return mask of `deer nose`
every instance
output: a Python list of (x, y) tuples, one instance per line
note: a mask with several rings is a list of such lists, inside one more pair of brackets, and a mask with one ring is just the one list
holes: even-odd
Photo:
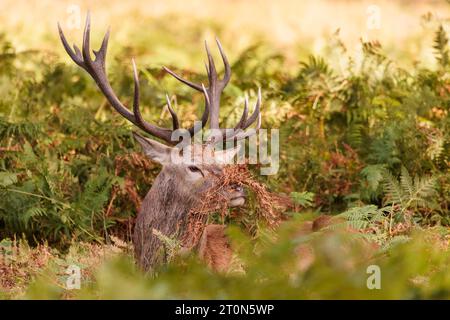
[(235, 192), (239, 194), (239, 196), (246, 196), (245, 190), (244, 190), (243, 186), (239, 185), (233, 185), (233, 188)]

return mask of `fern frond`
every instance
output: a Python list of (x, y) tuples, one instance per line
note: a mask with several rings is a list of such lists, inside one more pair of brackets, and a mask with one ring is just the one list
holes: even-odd
[(386, 166), (377, 164), (378, 165), (369, 165), (364, 168), (361, 170), (361, 174), (366, 180), (368, 184), (370, 191), (375, 192), (378, 188), (381, 182), (383, 181), (385, 173), (385, 167)]
[(435, 35), (433, 47), (435, 50), (435, 55), (441, 67), (446, 67), (449, 63), (448, 39), (447, 35), (442, 25), (441, 23)]
[(330, 75), (331, 71), (328, 65), (322, 57), (318, 57), (311, 55), (310, 55), (308, 59), (308, 62), (301, 62), (301, 72), (307, 75), (313, 76), (317, 76), (321, 74), (326, 75)]
[(31, 207), (29, 208), (19, 217), (24, 226), (27, 228), (32, 220), (36, 218), (45, 216), (46, 215), (46, 211), (44, 208), (37, 206), (39, 207)]
[(404, 199), (402, 187), (395, 177), (390, 172), (386, 172), (384, 182), (384, 188), (386, 199), (386, 204), (399, 204), (403, 207), (403, 201)]
[(405, 167), (401, 168), (400, 182), (389, 172), (385, 173), (384, 188), (386, 199), (386, 204), (396, 204), (400, 205), (402, 211), (403, 211), (411, 207), (417, 206), (430, 208), (434, 206), (434, 203), (432, 198), (436, 193), (436, 177), (432, 176), (426, 177), (417, 177), (413, 179)]
[(353, 228), (359, 230), (365, 229), (369, 227), (371, 223), (382, 220), (383, 215), (383, 211), (379, 209), (374, 205), (366, 205), (368, 206), (350, 208), (350, 209), (338, 215), (338, 216), (343, 218), (348, 221), (348, 226)]
[(169, 261), (173, 259), (180, 251), (182, 248), (182, 244), (180, 241), (173, 237), (168, 236), (164, 234), (160, 231), (154, 228), (152, 230), (152, 234), (156, 236), (164, 245), (165, 249), (167, 250), (168, 258)]
[(403, 235), (398, 235), (391, 238), (387, 241), (385, 242), (380, 251), (380, 253), (388, 252), (390, 250), (394, 247), (400, 244), (408, 242), (410, 239), (410, 237)]
[(7, 187), (13, 184), (17, 183), (17, 174), (12, 172), (0, 172), (0, 187)]
[(400, 180), (400, 184), (404, 194), (405, 193), (408, 195), (406, 196), (412, 197), (415, 189), (412, 179), (407, 170), (404, 166), (402, 166), (401, 171)]
[(427, 154), (431, 160), (436, 160), (440, 159), (444, 152), (445, 137), (439, 137), (435, 139), (434, 139), (427, 149), (426, 154), (427, 152)]
[(311, 192), (305, 192), (291, 192), (290, 196), (295, 203), (298, 204), (303, 207), (309, 207), (313, 206), (313, 203), (315, 194)]
[(431, 177), (416, 178), (414, 182), (414, 192), (411, 196), (411, 204), (415, 203), (420, 206), (427, 207), (427, 200), (434, 196), (436, 193), (436, 177), (430, 176)]
[(364, 127), (362, 124), (358, 123), (351, 123), (349, 127), (347, 134), (347, 139), (350, 145), (357, 148), (361, 146), (363, 143), (363, 133)]

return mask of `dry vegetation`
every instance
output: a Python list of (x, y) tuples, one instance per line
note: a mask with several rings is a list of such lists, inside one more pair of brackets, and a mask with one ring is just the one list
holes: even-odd
[[(450, 6), (446, 1), (242, 1), (74, 1), (1, 1), (0, 17), (0, 205), (0, 298), (233, 298), (258, 299), (281, 298), (388, 298), (405, 299), (450, 298), (450, 215), (450, 138), (449, 134), (450, 78), (449, 24)], [(107, 65), (114, 89), (128, 106), (132, 100), (131, 57), (136, 58), (140, 71), (143, 117), (162, 126), (170, 122), (163, 95), (168, 91), (185, 127), (199, 115), (202, 99), (165, 75), (161, 68), (164, 64), (196, 81), (203, 81), (203, 40), (218, 36), (229, 56), (233, 72), (232, 84), (223, 94), (222, 124), (237, 123), (245, 92), (253, 99), (257, 86), (263, 87), (262, 128), (280, 128), (280, 170), (276, 176), (260, 176), (254, 165), (230, 168), (220, 187), (236, 182), (251, 190), (246, 208), (236, 209), (201, 207), (192, 212), (190, 234), (197, 242), (206, 222), (217, 227), (209, 234), (221, 243), (226, 233), (234, 252), (199, 253), (205, 261), (227, 255), (228, 272), (214, 273), (192, 253), (179, 251), (181, 244), (167, 235), (159, 235), (174, 254), (170, 264), (160, 269), (156, 277), (145, 276), (135, 268), (131, 253), (130, 240), (137, 210), (160, 168), (142, 155), (131, 134), (131, 127), (111, 110), (91, 79), (68, 59), (57, 37), (56, 21), (61, 21), (71, 42), (80, 42), (85, 11), (91, 9), (94, 49), (109, 24), (112, 29)], [(367, 290), (367, 268), (371, 263), (381, 266), (383, 290)], [(67, 269), (71, 264), (82, 267), (82, 290), (66, 290)], [(367, 29), (368, 7), (374, 3), (381, 9), (381, 29)], [(216, 189), (204, 199), (218, 197)]]

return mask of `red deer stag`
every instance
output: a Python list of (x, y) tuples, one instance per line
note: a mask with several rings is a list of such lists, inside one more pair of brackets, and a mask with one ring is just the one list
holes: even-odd
[[(58, 23), (59, 34), (63, 45), (68, 54), (75, 63), (89, 73), (111, 106), (126, 119), (147, 133), (164, 141), (166, 145), (133, 132), (135, 138), (140, 144), (148, 157), (162, 165), (162, 169), (145, 198), (137, 218), (133, 238), (137, 263), (145, 271), (154, 270), (154, 267), (166, 261), (167, 257), (163, 244), (154, 233), (154, 229), (167, 236), (182, 239), (185, 231), (189, 212), (216, 183), (217, 179), (223, 172), (226, 163), (236, 155), (238, 148), (227, 149), (204, 153), (206, 146), (222, 141), (244, 139), (256, 131), (247, 129), (255, 122), (258, 130), (261, 122), (260, 110), (261, 96), (259, 92), (254, 112), (248, 117), (248, 106), (246, 101), (241, 119), (233, 130), (233, 136), (225, 135), (226, 129), (219, 129), (219, 112), (221, 95), (231, 76), (231, 68), (220, 42), (216, 40), (224, 66), (224, 76), (220, 80), (211, 54), (206, 44), (208, 87), (191, 82), (183, 78), (166, 68), (164, 70), (183, 83), (203, 94), (205, 102), (205, 107), (201, 120), (201, 126), (194, 126), (186, 130), (191, 138), (209, 122), (211, 131), (222, 133), (213, 135), (211, 140), (199, 145), (191, 144), (183, 148), (183, 152), (193, 151), (193, 156), (189, 159), (183, 157), (181, 161), (173, 161), (182, 150), (176, 145), (179, 141), (173, 134), (179, 127), (178, 118), (168, 99), (167, 106), (172, 118), (173, 129), (162, 128), (144, 120), (139, 109), (139, 88), (138, 73), (133, 60), (134, 80), (134, 94), (132, 112), (122, 103), (114, 92), (108, 80), (105, 68), (105, 63), (109, 34), (108, 30), (98, 51), (93, 51), (96, 59), (91, 59), (90, 38), (90, 17), (88, 13), (85, 26), (81, 51), (75, 44), (71, 49)], [(226, 242), (222, 226), (209, 225), (204, 229), (202, 238), (196, 247), (207, 248), (205, 241)], [(229, 206), (242, 206), (245, 201), (245, 194), (241, 186), (235, 185), (222, 192)], [(219, 259), (224, 259), (230, 252), (223, 253), (219, 252), (203, 254), (204, 258), (214, 256)]]

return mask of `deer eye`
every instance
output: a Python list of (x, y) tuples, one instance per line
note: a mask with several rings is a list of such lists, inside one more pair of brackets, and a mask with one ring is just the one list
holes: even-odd
[(196, 166), (192, 165), (191, 165), (187, 167), (189, 168), (188, 169), (192, 172), (197, 172), (202, 174), (203, 176), (203, 173), (201, 169)]

